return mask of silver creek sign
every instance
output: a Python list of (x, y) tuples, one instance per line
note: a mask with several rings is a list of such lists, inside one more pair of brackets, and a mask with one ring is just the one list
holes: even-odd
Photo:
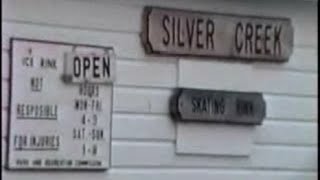
[(171, 113), (176, 120), (183, 121), (190, 121), (217, 122), (224, 123), (247, 124), (253, 124), (251, 125), (261, 124), (265, 116), (266, 110), (266, 104), (261, 93), (251, 92), (241, 92), (225, 91), (207, 90), (185, 89), (179, 89), (176, 94), (172, 97), (171, 102)]
[(199, 12), (173, 9), (153, 7), (145, 7), (144, 12), (142, 39), (146, 52), (150, 54), (176, 55), (181, 56), (202, 56), (246, 59), (249, 60), (260, 60), (280, 62), (287, 61), (292, 53), (293, 45), (293, 28), (290, 19), (286, 18), (262, 17), (213, 13)]

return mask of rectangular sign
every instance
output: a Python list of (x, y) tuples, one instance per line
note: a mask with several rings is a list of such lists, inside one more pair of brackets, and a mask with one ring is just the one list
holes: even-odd
[[(111, 84), (105, 84), (107, 81), (111, 83), (109, 71), (113, 71), (114, 67), (107, 64), (110, 59), (108, 52), (113, 49), (109, 47), (96, 47), (83, 45), (12, 38), (11, 43), (11, 76), (10, 103), (9, 140), (7, 162), (7, 168), (12, 169), (77, 169), (100, 170), (107, 169), (110, 164), (110, 145), (112, 101), (112, 88)], [(70, 74), (72, 78), (66, 81), (66, 73), (68, 68), (76, 70)], [(65, 54), (72, 54), (72, 58), (66, 58)], [(95, 82), (104, 82), (99, 84)]]
[(285, 18), (262, 17), (201, 12), (153, 7), (146, 7), (144, 10), (144, 15), (142, 39), (146, 52), (150, 54), (156, 54), (194, 56), (202, 56), (232, 58), (237, 58), (251, 60), (259, 60), (283, 62), (288, 60), (292, 52), (293, 46), (293, 28), (290, 19)]
[(173, 97), (171, 101), (171, 112), (174, 118), (180, 121), (192, 121), (215, 122), (225, 123), (248, 124), (261, 124), (266, 112), (266, 104), (261, 93), (245, 92), (220, 91), (210, 90), (182, 89), (181, 88)]
[(75, 83), (82, 83), (86, 82), (95, 83), (99, 83), (103, 84), (106, 83), (110, 83), (114, 81), (115, 72), (114, 63), (114, 58), (110, 58), (114, 53), (110, 50), (101, 54), (90, 53), (92, 54), (81, 54), (73, 52), (67, 53), (65, 54), (66, 58), (66, 68), (65, 77), (66, 82)]

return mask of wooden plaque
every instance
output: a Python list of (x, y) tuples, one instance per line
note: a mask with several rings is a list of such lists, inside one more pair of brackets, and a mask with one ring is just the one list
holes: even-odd
[(196, 56), (219, 57), (237, 59), (245, 59), (250, 61), (259, 60), (281, 62), (287, 61), (292, 53), (293, 45), (293, 28), (290, 19), (286, 18), (263, 17), (239, 15), (199, 12), (173, 9), (153, 7), (145, 7), (144, 12), (142, 39), (147, 54), (173, 55), (180, 56)]
[(232, 123), (239, 124), (261, 124), (265, 116), (266, 110), (266, 104), (261, 93), (251, 92), (218, 91), (212, 90), (180, 89), (182, 90), (178, 90), (171, 100), (171, 113), (176, 120), (181, 121), (187, 121), (192, 122), (196, 121), (207, 122)]

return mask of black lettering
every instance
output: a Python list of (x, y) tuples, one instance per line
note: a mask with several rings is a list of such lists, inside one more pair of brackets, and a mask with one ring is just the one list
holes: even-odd
[(214, 113), (217, 114), (224, 114), (225, 105), (224, 98), (220, 98), (218, 99), (214, 99), (213, 105), (214, 107)]
[(248, 107), (249, 113), (251, 116), (254, 114), (253, 108), (253, 105), (250, 101), (248, 104), (249, 108)]
[(25, 66), (30, 67), (28, 66), (32, 67), (33, 65), (33, 57), (25, 57), (23, 58), (22, 59), (22, 64)]
[(104, 56), (103, 59), (103, 77), (105, 77), (106, 72), (109, 78), (110, 76), (110, 59), (108, 55), (107, 60), (107, 62)]
[(253, 116), (254, 114), (253, 103), (251, 101), (243, 100), (237, 100), (236, 103), (237, 114), (240, 115), (249, 116)]
[(86, 77), (86, 72), (90, 67), (90, 58), (88, 57), (84, 57), (83, 60), (83, 77)]
[(243, 31), (243, 27), (241, 22), (239, 22), (238, 24), (237, 22), (236, 28), (235, 43), (237, 52), (240, 53), (242, 49), (243, 45), (243, 43), (242, 41), (239, 45), (239, 39), (238, 39), (240, 35)]
[(202, 104), (200, 105), (202, 106), (201, 109), (202, 112), (207, 112), (208, 110), (208, 109), (207, 105), (208, 107), (206, 99), (201, 99)]
[(162, 39), (163, 43), (163, 44), (167, 46), (169, 44), (170, 36), (167, 25), (169, 25), (166, 23), (169, 23), (169, 19), (168, 15), (164, 15), (163, 20), (162, 18), (162, 23), (163, 29), (164, 29), (166, 33), (166, 37), (165, 37)]
[(60, 140), (59, 136), (56, 136), (56, 147), (59, 148), (60, 144)]
[(58, 68), (56, 66), (56, 60), (54, 59), (47, 58), (41, 57), (40, 62), (40, 66), (43, 68), (50, 68), (54, 69)]
[(188, 18), (186, 22), (187, 32), (188, 42), (189, 44), (189, 48), (192, 48), (193, 36), (194, 31), (194, 27), (195, 19), (192, 19), (191, 24), (191, 28), (190, 26)]
[(99, 78), (100, 76), (99, 71), (98, 73), (99, 65), (98, 66), (97, 61), (99, 61), (99, 58), (100, 57), (97, 56), (93, 57), (93, 77), (95, 78)]
[(265, 35), (264, 48), (265, 54), (270, 54), (271, 52), (269, 48), (268, 47), (268, 40), (269, 42), (271, 38), (270, 37), (268, 34), (268, 32), (271, 28), (271, 25), (266, 25), (265, 30)]
[(21, 149), (27, 146), (28, 142), (27, 144), (27, 136), (23, 135), (15, 135), (14, 138), (14, 145), (15, 149)]
[(29, 164), (29, 160), (27, 159), (17, 159), (16, 162), (17, 165), (20, 166), (28, 166)]
[(178, 39), (178, 45), (179, 47), (183, 47), (184, 46), (184, 42), (182, 41), (181, 40), (181, 36), (182, 34), (181, 29), (180, 25), (181, 26), (180, 18), (178, 18), (177, 30), (178, 34), (177, 33)]
[(219, 112), (220, 114), (224, 114), (225, 110), (225, 102), (224, 98), (221, 98), (219, 104)]
[(274, 32), (274, 54), (275, 56), (277, 50), (278, 54), (281, 54), (281, 45), (280, 40), (281, 26), (279, 26), (277, 30), (277, 27), (275, 27)]
[(199, 111), (200, 107), (200, 103), (197, 98), (192, 98), (192, 103), (193, 107), (192, 112), (196, 112)]
[(31, 77), (30, 83), (31, 87), (31, 91), (35, 91), (38, 92), (42, 90), (43, 82), (43, 78), (41, 77)]
[(36, 166), (40, 166), (42, 161), (40, 160), (42, 159), (36, 159), (38, 160), (34, 160), (33, 159), (32, 164)]
[(44, 59), (45, 58), (41, 57), (40, 62), (40, 66), (43, 67), (44, 65)]
[(261, 35), (259, 31), (260, 30), (262, 29), (262, 25), (261, 24), (257, 24), (255, 28), (255, 53), (257, 54), (261, 54), (261, 46), (259, 49), (258, 44), (261, 44)]
[(201, 27), (200, 27), (203, 22), (203, 19), (197, 19), (197, 24), (196, 31), (197, 37), (196, 35), (197, 48), (201, 48), (202, 50), (203, 46), (203, 45), (200, 41), (200, 37), (203, 32), (201, 29)]
[(73, 67), (74, 69), (73, 73), (74, 71), (74, 76), (76, 77), (80, 77), (81, 71), (80, 62), (80, 58), (78, 56), (74, 57)]
[(208, 50), (209, 48), (209, 41), (211, 45), (211, 49), (214, 49), (214, 42), (213, 38), (214, 32), (214, 22), (210, 19), (208, 19), (206, 25), (207, 34), (205, 35), (207, 35), (206, 38), (206, 46)]
[(219, 102), (215, 99), (214, 102), (215, 112), (214, 110), (215, 114), (217, 114), (219, 113), (220, 106)]
[[(253, 32), (253, 28), (251, 23), (247, 23), (246, 25), (245, 36), (245, 45), (246, 53), (249, 52), (252, 53), (252, 40)], [(249, 51), (248, 52), (248, 47), (249, 47)]]
[(175, 45), (175, 32), (176, 34), (175, 29), (175, 19), (176, 18), (172, 17), (172, 37), (173, 35), (172, 40), (172, 45)]
[(20, 116), (24, 116), (24, 111), (22, 110), (24, 110), (23, 106), (25, 105), (22, 104), (18, 104), (17, 107), (17, 115)]

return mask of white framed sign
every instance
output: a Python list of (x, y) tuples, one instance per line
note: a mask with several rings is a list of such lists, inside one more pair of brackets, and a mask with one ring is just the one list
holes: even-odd
[(42, 169), (69, 170), (76, 169), (103, 170), (108, 168), (110, 164), (112, 101), (112, 83), (114, 79), (115, 66), (113, 48), (74, 44), (11, 38), (11, 75), (8, 141), (7, 169)]

